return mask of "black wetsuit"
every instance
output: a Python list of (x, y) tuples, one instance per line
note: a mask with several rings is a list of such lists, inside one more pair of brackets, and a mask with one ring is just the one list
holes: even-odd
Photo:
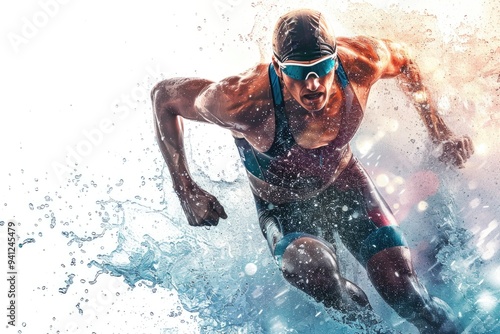
[[(408, 246), (390, 210), (377, 191), (372, 182), (358, 161), (353, 156), (346, 169), (340, 173), (332, 185), (315, 197), (283, 204), (270, 203), (257, 196), (255, 198), (261, 229), (269, 244), (272, 252), (281, 268), (281, 258), (286, 248), (292, 241), (305, 235), (325, 240), (334, 245), (333, 231), (337, 231), (343, 243), (364, 267), (372, 255), (384, 249), (396, 246)], [(320, 187), (335, 176), (341, 160), (347, 154), (351, 154), (349, 143), (357, 130), (363, 115), (363, 110), (340, 62), (335, 74), (341, 85), (344, 96), (341, 125), (337, 137), (327, 145), (314, 149), (306, 149), (296, 144), (288, 124), (280, 81), (272, 65), (269, 66), (269, 75), (275, 110), (276, 128), (274, 141), (270, 149), (263, 153), (256, 150), (243, 138), (234, 138), (247, 172), (264, 181), (277, 186), (293, 189)]]

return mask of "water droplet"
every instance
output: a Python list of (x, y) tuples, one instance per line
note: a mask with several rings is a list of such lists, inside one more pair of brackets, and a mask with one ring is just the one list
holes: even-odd
[(245, 273), (249, 276), (253, 276), (257, 271), (257, 266), (253, 263), (247, 263), (245, 267)]
[(23, 242), (19, 244), (19, 248), (21, 248), (26, 244), (31, 243), (35, 243), (35, 239), (33, 238), (29, 238), (23, 241)]

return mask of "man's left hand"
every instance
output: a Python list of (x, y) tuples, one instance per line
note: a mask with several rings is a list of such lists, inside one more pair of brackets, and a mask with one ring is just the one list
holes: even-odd
[(442, 153), (439, 160), (444, 162), (448, 164), (452, 164), (460, 168), (465, 168), (465, 163), (471, 156), (474, 152), (474, 149), (472, 141), (467, 135), (462, 137), (453, 137), (446, 140), (442, 142)]

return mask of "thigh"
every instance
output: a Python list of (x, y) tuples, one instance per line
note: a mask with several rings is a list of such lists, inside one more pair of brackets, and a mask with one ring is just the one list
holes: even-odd
[(305, 236), (319, 240), (323, 242), (334, 251), (333, 240), (329, 225), (331, 221), (331, 214), (321, 206), (322, 202), (320, 197), (295, 202), (276, 205), (267, 202), (257, 197), (255, 197), (260, 226), (262, 232), (268, 243), (271, 252), (279, 264), (282, 256), (287, 246), (295, 240)]
[(406, 241), (390, 209), (379, 193), (368, 175), (356, 158), (353, 161), (334, 184), (337, 199), (335, 213), (338, 220), (337, 225), (337, 230), (343, 243), (362, 265), (366, 266), (367, 261), (374, 255), (382, 250), (397, 246), (407, 246)]

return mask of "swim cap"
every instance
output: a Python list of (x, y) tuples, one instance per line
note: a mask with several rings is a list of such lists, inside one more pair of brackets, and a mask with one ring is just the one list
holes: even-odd
[(321, 13), (313, 10), (305, 9), (300, 9), (288, 13), (280, 17), (275, 27), (273, 37), (273, 51), (276, 58), (282, 62), (289, 60), (306, 61), (320, 58), (327, 55), (334, 54), (336, 47), (335, 38), (326, 21)]

